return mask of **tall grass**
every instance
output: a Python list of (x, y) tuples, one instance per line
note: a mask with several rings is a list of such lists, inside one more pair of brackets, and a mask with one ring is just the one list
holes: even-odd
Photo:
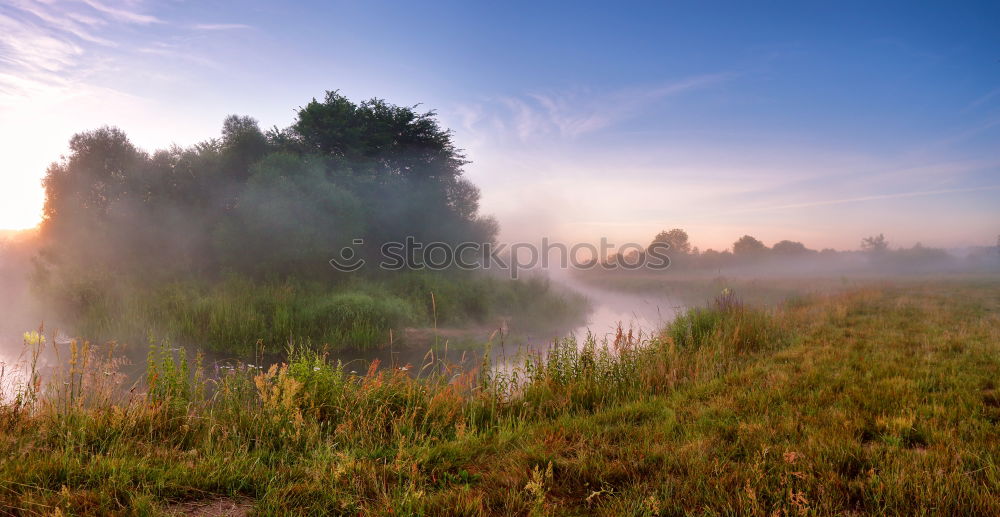
[[(871, 292), (805, 300), (776, 312), (748, 307), (728, 292), (709, 306), (691, 311), (652, 337), (621, 331), (609, 341), (559, 341), (552, 349), (508, 365), (467, 370), (448, 364), (433, 365), (416, 378), (399, 366), (374, 363), (358, 374), (313, 348), (299, 345), (289, 351), (288, 362), (264, 370), (243, 364), (207, 381), (175, 351), (157, 347), (150, 355), (148, 383), (116, 401), (60, 406), (44, 396), (29, 410), (12, 415), (7, 404), (0, 450), (0, 464), (0, 506), (18, 513), (158, 513), (178, 502), (225, 496), (251, 499), (258, 514), (353, 514), (480, 515), (745, 513), (749, 514), (912, 513), (931, 507), (942, 513), (994, 513), (1000, 506), (997, 494), (999, 449), (992, 443), (996, 384), (985, 382), (999, 371), (996, 299), (974, 290), (975, 304)], [(901, 343), (899, 329), (912, 330), (912, 342)], [(877, 336), (880, 349), (855, 336)], [(948, 489), (934, 489), (934, 478)]]
[(258, 342), (262, 341), (275, 351), (280, 350), (289, 340), (311, 340), (337, 347), (370, 347), (387, 341), (389, 329), (402, 327), (415, 322), (414, 314), (406, 300), (390, 295), (351, 291), (328, 292), (312, 286), (283, 283), (255, 283), (245, 279), (231, 277), (223, 282), (206, 287), (191, 283), (171, 283), (154, 289), (127, 287), (98, 296), (91, 296), (73, 320), (78, 322), (77, 331), (82, 335), (125, 340), (144, 340), (148, 334), (169, 341), (187, 343), (203, 348), (249, 354), (254, 351)]
[[(219, 371), (216, 377), (208, 379), (198, 359), (191, 365), (185, 352), (162, 344), (151, 344), (143, 386), (115, 397), (89, 381), (94, 370), (110, 366), (79, 360), (91, 353), (71, 342), (69, 394), (76, 401), (84, 392), (103, 393), (104, 405), (67, 403), (60, 398), (46, 398), (11, 426), (15, 437), (47, 429), (61, 429), (51, 444), (91, 444), (67, 454), (67, 461), (83, 461), (91, 454), (137, 454), (136, 446), (155, 438), (155, 446), (197, 451), (200, 460), (216, 461), (216, 455), (250, 456), (269, 465), (265, 470), (310, 462), (315, 455), (334, 454), (346, 461), (354, 454), (363, 464), (376, 457), (409, 465), (410, 447), (427, 447), (519, 428), (528, 423), (580, 412), (588, 413), (638, 396), (663, 391), (668, 386), (647, 373), (652, 363), (664, 365), (691, 351), (679, 352), (668, 337), (651, 337), (620, 331), (614, 339), (597, 343), (592, 337), (580, 344), (571, 339), (558, 341), (547, 353), (530, 355), (512, 366), (464, 370), (455, 364), (435, 364), (418, 369), (423, 375), (411, 376), (405, 368), (373, 362), (365, 372), (353, 373), (314, 348), (299, 344), (288, 349), (288, 363), (276, 364), (265, 370), (247, 363)], [(379, 493), (378, 486), (356, 486), (358, 498), (344, 504), (346, 509), (363, 509), (372, 497), (408, 498), (415, 494)], [(129, 471), (127, 484), (140, 482), (139, 492), (162, 498), (185, 498), (184, 488), (156, 488), (137, 480), (138, 471)], [(35, 483), (71, 482), (60, 475), (52, 477), (57, 466), (46, 459), (29, 478)], [(295, 504), (307, 504), (290, 494), (261, 487), (262, 508), (277, 508), (278, 498), (291, 497)], [(33, 491), (30, 484), (16, 490), (18, 500), (52, 501), (60, 498)], [(433, 476), (469, 482), (471, 474), (442, 472)], [(113, 490), (99, 504), (114, 506), (124, 494)], [(86, 477), (70, 483), (82, 487), (101, 485), (96, 479)], [(329, 502), (327, 495), (312, 494), (308, 499)], [(8, 463), (5, 476), (21, 470)], [(351, 307), (372, 302), (352, 300)], [(412, 476), (400, 470), (400, 481)], [(140, 504), (131, 495), (127, 504)], [(421, 473), (419, 484), (429, 482)]]
[[(479, 274), (440, 274), (413, 272), (389, 275), (384, 278), (363, 278), (334, 287), (297, 282), (259, 282), (232, 275), (216, 283), (185, 282), (145, 285), (104, 279), (82, 280), (48, 293), (79, 334), (94, 340), (145, 341), (147, 336), (218, 351), (248, 354), (255, 351), (259, 341), (272, 351), (279, 351), (290, 342), (310, 342), (332, 348), (368, 348), (387, 344), (392, 330), (398, 334), (406, 326), (489, 324), (512, 317), (524, 323), (562, 321), (583, 316), (587, 305), (579, 296), (555, 291), (544, 279), (510, 281)], [(432, 311), (432, 295), (437, 306)]]
[(699, 347), (709, 343), (724, 343), (731, 347), (731, 352), (755, 352), (779, 342), (783, 334), (781, 330), (774, 325), (769, 315), (765, 311), (749, 308), (731, 289), (726, 288), (709, 306), (694, 308), (678, 316), (668, 327), (666, 331), (676, 345), (683, 347)]

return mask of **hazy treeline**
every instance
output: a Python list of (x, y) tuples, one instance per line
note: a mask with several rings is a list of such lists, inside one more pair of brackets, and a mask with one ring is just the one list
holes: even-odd
[[(814, 273), (824, 269), (828, 271), (851, 270), (869, 270), (881, 273), (930, 272), (948, 270), (1000, 270), (1000, 239), (997, 247), (983, 247), (969, 248), (961, 257), (941, 248), (928, 247), (918, 243), (908, 248), (892, 248), (884, 235), (865, 237), (860, 242), (860, 249), (843, 251), (827, 248), (819, 250), (811, 249), (801, 242), (782, 240), (770, 246), (750, 235), (744, 235), (734, 242), (731, 248), (720, 251), (712, 249), (700, 250), (690, 242), (688, 233), (682, 229), (677, 228), (657, 233), (646, 250), (659, 245), (671, 259), (669, 270), (699, 270), (744, 269), (751, 272), (759, 272), (781, 265), (781, 273)], [(642, 252), (633, 251), (624, 255), (619, 254), (609, 258), (608, 263), (643, 264)]]
[(136, 148), (121, 129), (105, 127), (75, 135), (70, 142), (70, 154), (49, 167), (44, 182), (46, 197), (41, 235), (45, 243), (44, 264), (49, 268), (98, 268), (149, 274), (236, 271), (247, 274), (334, 274), (326, 262), (354, 239), (363, 237), (370, 246), (411, 235), (423, 240), (487, 242), (495, 237), (496, 223), (478, 215), (479, 190), (461, 176), (465, 158), (453, 144), (450, 132), (440, 127), (432, 112), (422, 113), (375, 99), (357, 104), (333, 91), (321, 101), (313, 100), (299, 110), (295, 121), (289, 128), (263, 131), (253, 118), (232, 115), (224, 121), (221, 137), (183, 148), (177, 146), (149, 153)]
[(544, 278), (513, 283), (478, 272), (382, 272), (370, 267), (359, 273), (337, 272), (328, 262), (349, 245), (360, 254), (377, 254), (382, 244), (412, 237), (424, 242), (491, 242), (499, 229), (494, 219), (479, 215), (479, 189), (463, 177), (464, 156), (433, 114), (375, 99), (356, 104), (335, 91), (300, 108), (290, 128), (262, 130), (253, 118), (233, 115), (224, 120), (221, 136), (186, 148), (176, 146), (150, 153), (138, 149), (119, 128), (104, 127), (72, 136), (69, 154), (50, 166), (44, 179), (46, 197), (34, 268), (34, 285), (64, 321), (85, 338), (133, 340), (151, 334), (215, 348), (247, 350), (259, 339), (274, 347), (293, 338), (347, 346), (367, 346), (384, 342), (391, 330), (410, 325), (492, 323), (502, 317), (577, 317), (585, 307), (581, 298), (552, 291)]

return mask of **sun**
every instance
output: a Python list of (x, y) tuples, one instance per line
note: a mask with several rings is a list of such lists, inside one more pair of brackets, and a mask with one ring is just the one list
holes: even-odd
[[(40, 116), (38, 121), (24, 118), (22, 111), (27, 108), (21, 107), (16, 110), (0, 110), (0, 141), (13, 142), (0, 156), (0, 230), (24, 230), (38, 226), (41, 221), (45, 196), (42, 181), (49, 164), (65, 151), (68, 138), (51, 136), (52, 132), (58, 135), (66, 134), (66, 130), (53, 128), (51, 123), (47, 129), (43, 122), (53, 119), (46, 113)], [(32, 106), (27, 101), (24, 106)]]
[(9, 176), (5, 173), (0, 173), (0, 230), (23, 230), (35, 227), (41, 222), (44, 199), (44, 192), (37, 178), (32, 178), (28, 181), (23, 177)]

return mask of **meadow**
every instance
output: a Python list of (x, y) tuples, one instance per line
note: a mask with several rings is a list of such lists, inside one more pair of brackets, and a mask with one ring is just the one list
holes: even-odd
[[(0, 513), (7, 515), (221, 515), (221, 507), (236, 515), (624, 515), (997, 514), (1000, 510), (1000, 445), (996, 440), (1000, 414), (1000, 280), (981, 278), (869, 284), (831, 292), (801, 295), (767, 307), (743, 302), (739, 290), (727, 290), (647, 338), (624, 330), (607, 342), (557, 342), (548, 354), (528, 357), (514, 367), (466, 369), (435, 362), (414, 376), (401, 365), (374, 364), (359, 374), (309, 348), (290, 349), (287, 363), (264, 370), (245, 365), (214, 379), (167, 348), (151, 348), (146, 381), (129, 391), (118, 384), (112, 351), (76, 343), (69, 352), (63, 377), (50, 383), (31, 383), (0, 409)], [(37, 334), (26, 334), (26, 347), (50, 346)]]

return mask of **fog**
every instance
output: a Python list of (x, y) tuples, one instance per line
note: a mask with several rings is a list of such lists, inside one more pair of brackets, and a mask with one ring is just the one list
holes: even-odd
[[(546, 228), (555, 218), (539, 213), (499, 222), (479, 209), (480, 190), (463, 176), (468, 160), (433, 114), (375, 99), (356, 103), (334, 91), (301, 107), (292, 126), (263, 130), (253, 117), (232, 115), (223, 121), (219, 137), (190, 146), (145, 151), (132, 144), (124, 128), (104, 127), (79, 133), (70, 140), (68, 154), (50, 165), (45, 178), (45, 218), (38, 229), (7, 236), (0, 251), (0, 355), (7, 384), (20, 382), (26, 359), (24, 332), (43, 327), (48, 342), (40, 359), (43, 367), (57, 366), (70, 340), (120, 344), (139, 372), (149, 345), (202, 351), (212, 368), (234, 361), (280, 361), (290, 345), (318, 348), (349, 363), (421, 364), (429, 351), (455, 361), (478, 361), (487, 353), (509, 359), (524, 351), (543, 351), (557, 339), (612, 341), (619, 331), (649, 340), (683, 309), (704, 304), (724, 290), (733, 290), (749, 303), (778, 304), (789, 296), (874, 281), (906, 281), (933, 276), (994, 275), (1000, 272), (1000, 253), (991, 245), (951, 251), (922, 245), (899, 247), (884, 235), (859, 236), (856, 250), (815, 249), (790, 239), (767, 244), (747, 233), (722, 250), (698, 249), (698, 237), (680, 228), (665, 229), (645, 242), (625, 243), (595, 234), (592, 244), (565, 241), (563, 249), (584, 249), (573, 257), (545, 247), (559, 237)], [(376, 267), (389, 244), (411, 241), (453, 250), (465, 245), (504, 247), (497, 235), (523, 235), (531, 238), (500, 253), (507, 265), (490, 264), (482, 255), (469, 267), (429, 267), (430, 259), (408, 248), (399, 268)]]

